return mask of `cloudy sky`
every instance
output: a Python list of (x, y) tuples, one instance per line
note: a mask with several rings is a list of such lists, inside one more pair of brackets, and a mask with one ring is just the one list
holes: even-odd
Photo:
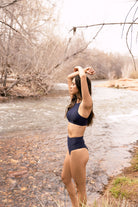
[[(117, 22), (124, 22), (125, 19), (131, 7), (134, 5), (135, 1), (133, 0), (63, 0), (63, 4), (60, 13), (61, 20), (61, 24), (65, 34), (66, 35), (73, 26), (90, 25), (98, 23)], [(128, 50), (126, 46), (126, 33), (128, 26), (126, 25), (123, 30), (123, 26), (117, 25), (119, 26), (104, 26), (96, 39), (92, 42), (91, 47), (95, 47), (106, 52), (115, 52), (123, 54), (128, 53)], [(138, 54), (138, 40), (136, 41), (138, 37), (137, 32), (138, 34), (138, 25), (133, 26), (133, 34), (130, 29), (129, 42), (130, 44), (131, 33), (133, 40), (131, 47), (132, 51), (136, 57)], [(87, 38), (88, 39), (92, 39), (100, 27), (90, 27), (92, 28), (82, 30)], [(136, 10), (138, 6), (138, 1), (132, 9), (130, 13), (127, 18), (127, 21), (133, 21), (135, 11), (137, 11), (134, 18), (138, 17), (138, 10)], [(122, 34), (123, 31), (123, 35)]]

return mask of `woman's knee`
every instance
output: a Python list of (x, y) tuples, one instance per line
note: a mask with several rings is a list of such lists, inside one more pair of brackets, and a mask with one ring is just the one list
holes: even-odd
[(61, 176), (62, 181), (64, 184), (66, 179), (63, 173), (62, 171)]
[(86, 190), (86, 182), (80, 182), (82, 181), (78, 182), (75, 181), (76, 187), (78, 191), (82, 191), (85, 192)]
[(62, 173), (61, 176), (62, 181), (66, 186), (69, 182), (70, 184), (71, 178)]

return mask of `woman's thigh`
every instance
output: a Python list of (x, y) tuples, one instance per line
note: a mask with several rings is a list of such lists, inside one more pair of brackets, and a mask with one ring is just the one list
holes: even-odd
[(76, 184), (80, 184), (85, 185), (86, 181), (86, 165), (88, 161), (89, 157), (89, 154), (87, 149), (86, 148), (82, 148), (82, 149), (73, 150), (71, 153), (71, 159), (70, 163), (71, 169), (71, 174)]
[(68, 151), (66, 154), (66, 156), (64, 162), (61, 176), (64, 183), (65, 182), (66, 183), (70, 181), (71, 177), (70, 161), (70, 156)]

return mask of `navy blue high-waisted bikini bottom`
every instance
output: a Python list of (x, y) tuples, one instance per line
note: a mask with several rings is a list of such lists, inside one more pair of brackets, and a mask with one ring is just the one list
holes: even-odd
[(68, 146), (69, 154), (70, 154), (72, 150), (81, 149), (79, 148), (84, 148), (88, 149), (86, 145), (85, 144), (83, 137), (84, 136), (80, 137), (76, 137), (70, 138), (69, 136), (67, 142), (68, 140)]

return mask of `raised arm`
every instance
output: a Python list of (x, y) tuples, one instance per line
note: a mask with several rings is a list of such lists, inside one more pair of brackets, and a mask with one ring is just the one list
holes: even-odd
[(68, 86), (70, 97), (72, 100), (72, 95), (70, 91), (72, 83), (73, 78), (78, 75), (79, 75), (79, 71), (77, 69), (76, 71), (68, 75)]
[(92, 75), (96, 72), (92, 69), (94, 68), (88, 67), (84, 69), (79, 66), (78, 66), (74, 68), (74, 70), (79, 72), (79, 74), (81, 81), (81, 87), (82, 99), (82, 103), (83, 107), (84, 107), (88, 108), (92, 106), (92, 100), (91, 95), (90, 95), (88, 86), (87, 82), (87, 78), (86, 73), (88, 73), (88, 74)]
[(74, 72), (68, 75), (68, 86), (71, 99), (72, 99), (71, 88), (72, 83), (73, 85), (72, 81), (75, 76), (79, 75), (81, 80), (81, 87), (82, 97), (83, 105), (87, 106), (90, 105), (91, 105), (91, 95), (90, 95), (87, 83), (86, 74), (87, 73), (91, 75), (93, 75), (95, 71), (90, 67), (88, 67), (84, 69), (80, 66), (76, 66), (74, 69)]

